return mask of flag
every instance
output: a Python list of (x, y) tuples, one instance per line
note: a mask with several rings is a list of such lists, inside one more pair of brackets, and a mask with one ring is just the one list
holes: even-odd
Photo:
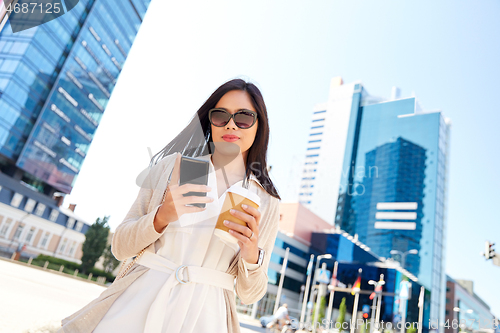
[(361, 274), (358, 274), (358, 276), (352, 288), (351, 294), (354, 295), (355, 293), (360, 291), (361, 278)]
[(383, 280), (381, 278), (376, 285), (374, 292), (371, 293), (369, 297), (370, 300), (373, 300), (377, 293), (381, 293), (382, 291)]
[(331, 281), (331, 285), (334, 287), (338, 286), (337, 285), (337, 279), (336, 274), (332, 276)]

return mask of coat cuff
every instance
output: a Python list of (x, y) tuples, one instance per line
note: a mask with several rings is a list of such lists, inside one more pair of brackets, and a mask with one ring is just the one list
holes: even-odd
[(247, 278), (248, 276), (248, 271), (252, 271), (255, 270), (261, 266), (258, 264), (253, 264), (249, 263), (245, 260), (242, 257), (241, 259), (245, 270), (245, 274)]

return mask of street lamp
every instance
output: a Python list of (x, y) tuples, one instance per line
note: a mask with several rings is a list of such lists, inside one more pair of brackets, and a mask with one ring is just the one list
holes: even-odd
[[(323, 254), (325, 255), (321, 255), (317, 256), (317, 259), (314, 274), (313, 283), (311, 287), (311, 293), (313, 288), (314, 290), (317, 280), (317, 271), (319, 268), (319, 264), (322, 259), (331, 259), (333, 255), (329, 254)], [(308, 300), (311, 301), (311, 299)]]
[[(384, 274), (380, 274), (380, 280), (378, 281), (370, 280), (367, 282), (371, 285), (374, 285), (374, 289), (375, 295), (373, 298), (372, 309), (370, 323), (370, 331), (368, 332), (373, 333), (375, 314), (375, 309), (377, 309), (377, 313), (379, 313), (379, 311), (378, 306), (380, 306), (380, 303), (377, 307), (376, 302), (381, 297), (380, 292), (381, 294), (381, 288), (385, 283), (384, 279), (383, 281)], [(377, 319), (377, 324), (378, 322), (378, 317)]]
[(391, 250), (390, 253), (391, 255), (398, 254), (401, 256), (401, 267), (404, 268), (405, 268), (406, 256), (409, 254), (418, 254), (418, 250), (414, 249), (411, 249), (411, 250), (404, 252), (397, 250)]

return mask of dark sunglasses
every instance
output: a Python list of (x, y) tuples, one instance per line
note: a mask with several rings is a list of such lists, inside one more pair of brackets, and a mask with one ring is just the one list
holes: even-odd
[(249, 110), (240, 110), (233, 114), (230, 113), (224, 109), (216, 108), (209, 110), (209, 120), (211, 124), (217, 127), (222, 127), (226, 125), (232, 118), (237, 127), (243, 129), (247, 129), (253, 126), (257, 119), (257, 113), (253, 111)]

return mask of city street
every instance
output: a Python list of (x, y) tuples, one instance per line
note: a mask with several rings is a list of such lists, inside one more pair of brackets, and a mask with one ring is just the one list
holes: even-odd
[(0, 332), (7, 333), (44, 332), (38, 328), (54, 328), (60, 326), (60, 320), (78, 310), (100, 294), (105, 288), (100, 286), (75, 279), (9, 262), (4, 260), (0, 260), (0, 295), (1, 299), (0, 306)]
[[(60, 320), (76, 311), (98, 296), (106, 288), (90, 283), (10, 262), (6, 260), (0, 260), (0, 333), (55, 333), (60, 325)], [(241, 318), (241, 333), (260, 332), (266, 332), (255, 320)]]

